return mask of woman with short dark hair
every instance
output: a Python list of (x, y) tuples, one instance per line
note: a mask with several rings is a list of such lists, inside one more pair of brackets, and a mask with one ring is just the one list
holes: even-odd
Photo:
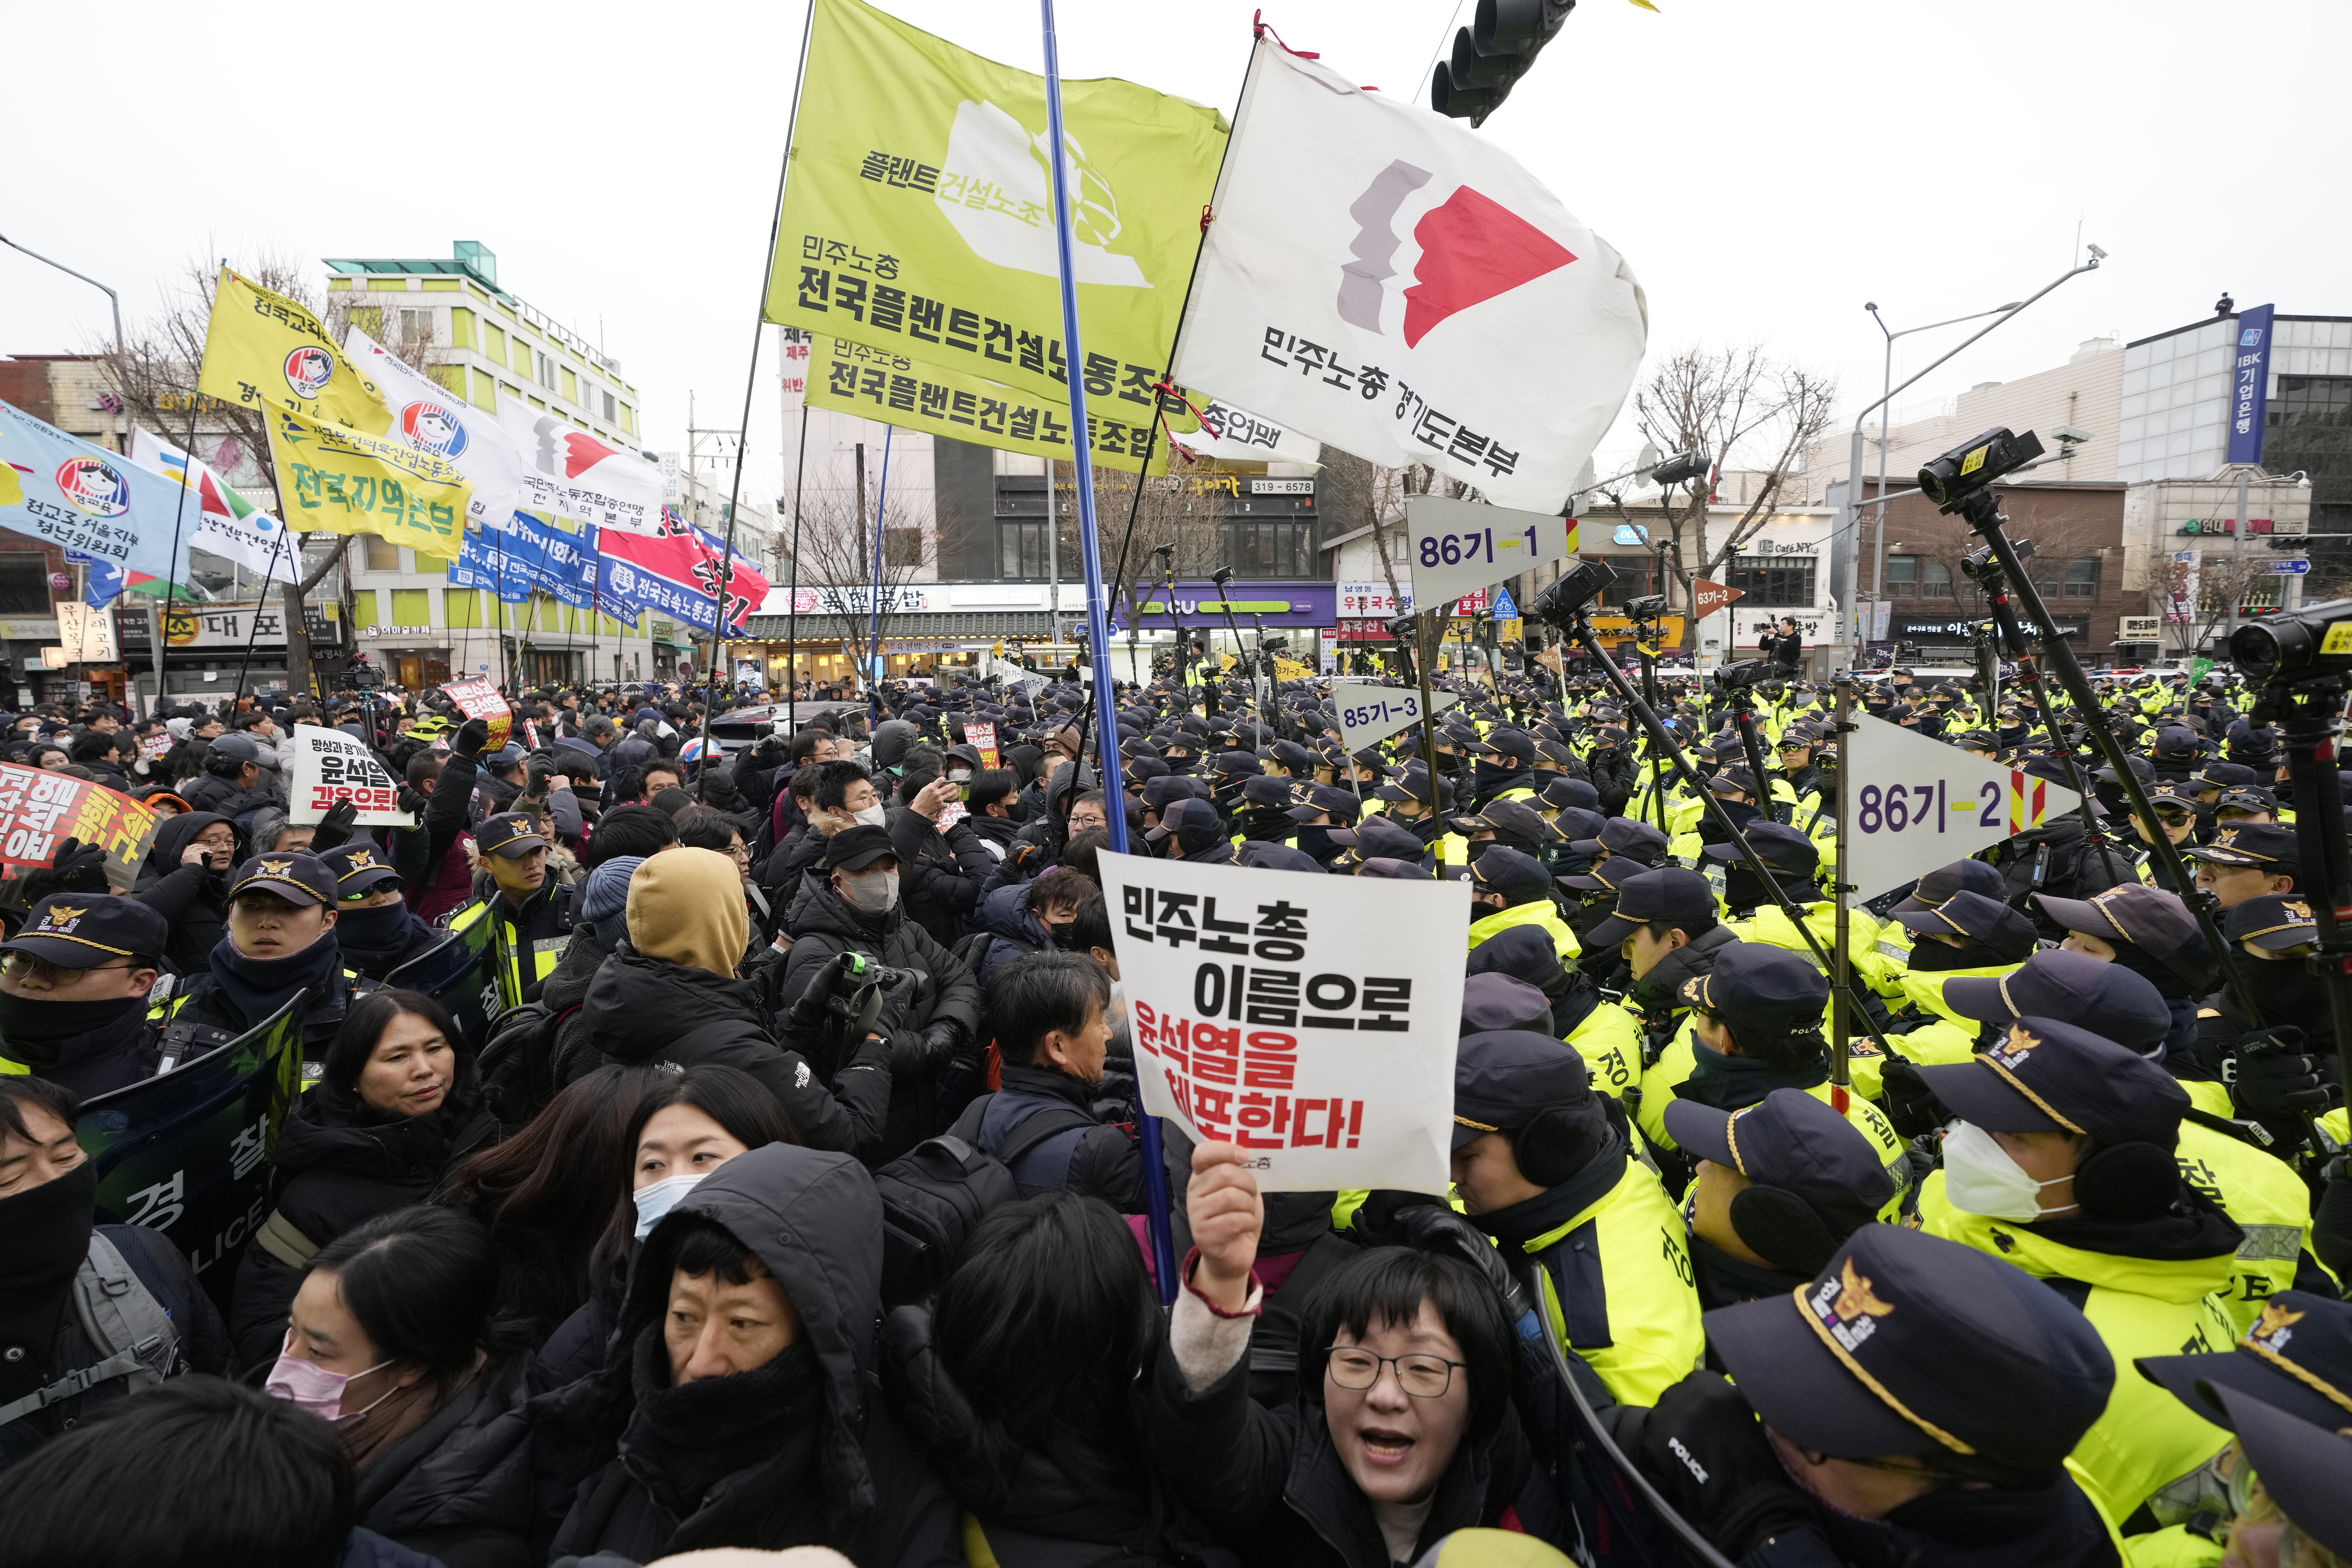
[(454, 1018), (436, 998), (415, 991), (373, 992), (352, 1005), (326, 1056), (321, 1080), (299, 1099), (270, 1154), (274, 1205), (239, 1265), (229, 1318), (241, 1364), (256, 1364), (274, 1353), (284, 1331), (289, 1306), (319, 1250), (365, 1219), (423, 1201), (457, 1161), (497, 1140), (499, 1125), (480, 1101), (472, 1057)]

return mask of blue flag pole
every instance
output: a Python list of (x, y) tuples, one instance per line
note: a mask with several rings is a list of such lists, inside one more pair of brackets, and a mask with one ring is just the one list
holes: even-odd
[[(1074, 247), (1054, 0), (1041, 0), (1051, 169), (1075, 479), (1087, 593), (1085, 615), (1093, 677), (1098, 771), (1108, 808), (1106, 813), (1110, 849), (1122, 855), (1129, 852), (1112, 675), (1109, 662), (1108, 603), (1103, 584), (1095, 502), (1074, 262)], [(1142, 1113), (1139, 1103), (1139, 1150), (1145, 1176), (1149, 1226), (1159, 1291), (1163, 1305), (1173, 1303), (1177, 1283), (1168, 1185), (1158, 1119)]]

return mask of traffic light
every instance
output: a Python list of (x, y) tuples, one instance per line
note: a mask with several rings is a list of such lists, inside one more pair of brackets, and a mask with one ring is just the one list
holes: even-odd
[(1457, 30), (1450, 58), (1435, 66), (1431, 83), (1431, 107), (1439, 114), (1470, 120), (1475, 128), (1498, 107), (1546, 44), (1559, 32), (1576, 0), (1478, 0), (1472, 26)]

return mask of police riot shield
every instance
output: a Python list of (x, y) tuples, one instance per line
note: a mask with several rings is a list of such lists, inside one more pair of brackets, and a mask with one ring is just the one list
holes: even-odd
[(76, 1138), (98, 1169), (98, 1223), (142, 1226), (163, 1231), (185, 1251), (208, 1293), (226, 1300), (245, 1243), (267, 1217), (269, 1201), (267, 1161), (299, 1089), (305, 992), (247, 1033), (170, 1071), (89, 1100), (76, 1126)]
[[(1727, 1559), (1664, 1498), (1624, 1448), (1638, 1427), (1612, 1420), (1611, 1396), (1589, 1366), (1562, 1349), (1558, 1335), (1532, 1310), (1520, 1322), (1517, 1407), (1538, 1463), (1550, 1473), (1559, 1518), (1528, 1523), (1579, 1562), (1601, 1568), (1733, 1568)], [(1532, 1300), (1541, 1300), (1541, 1286), (1529, 1267), (1517, 1274)]]
[(436, 945), (385, 975), (384, 985), (432, 994), (451, 1011), (460, 1026), (467, 1045), (478, 1052), (488, 1040), (490, 1021), (499, 1010), (491, 936), (493, 921), (485, 916), (449, 930)]

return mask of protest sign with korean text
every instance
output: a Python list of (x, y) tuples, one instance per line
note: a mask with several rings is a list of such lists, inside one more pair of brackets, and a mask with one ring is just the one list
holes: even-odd
[(151, 847), (161, 816), (150, 808), (111, 789), (54, 771), (0, 763), (0, 876), (15, 878), (54, 865), (58, 846), (68, 837), (105, 850), (108, 884), (119, 891), (131, 889)]
[(414, 816), (397, 806), (398, 784), (372, 750), (362, 742), (338, 730), (298, 723), (292, 730), (294, 754), (290, 773), (292, 797), (288, 819), (296, 824), (316, 824), (336, 803), (349, 799), (357, 810), (356, 826), (415, 826)]
[(483, 749), (486, 752), (503, 749), (511, 731), (512, 713), (505, 700), (488, 679), (469, 679), (446, 684), (443, 689), (469, 719), (479, 718), (487, 721), (490, 736)]
[(976, 750), (985, 769), (994, 770), (1002, 766), (996, 742), (995, 725), (992, 722), (967, 722), (964, 726), (964, 742)]
[(1856, 713), (1854, 731), (1843, 745), (1841, 787), (1854, 792), (1843, 879), (1854, 883), (1856, 899), (1870, 899), (2001, 840), (2042, 826), (2081, 805), (2076, 792), (1881, 719)]
[(1103, 852), (1099, 876), (1112, 911), (1145, 1110), (1175, 1121), (1195, 1140), (1235, 1143), (1266, 1191), (1385, 1188), (1444, 1194), (1448, 1189), (1454, 1073), (1464, 976), (1457, 950), (1469, 921), (1467, 883), (1357, 880), (1223, 865), (1209, 866)]

